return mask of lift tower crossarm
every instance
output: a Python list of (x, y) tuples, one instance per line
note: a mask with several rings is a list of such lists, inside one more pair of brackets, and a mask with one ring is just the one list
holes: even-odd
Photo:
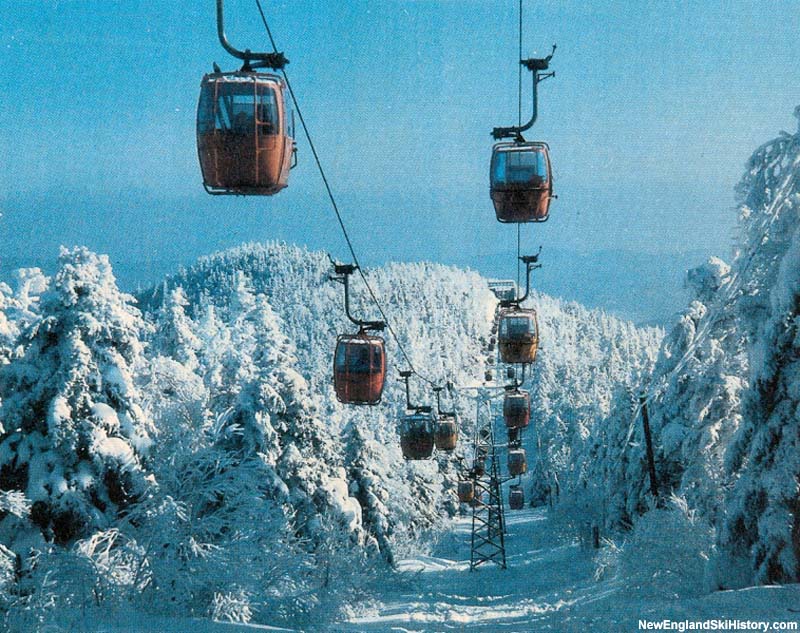
[(525, 140), (522, 134), (533, 126), (538, 117), (538, 84), (548, 78), (555, 77), (555, 72), (541, 72), (549, 69), (549, 63), (552, 58), (557, 46), (553, 44), (552, 52), (546, 58), (532, 58), (520, 60), (520, 64), (532, 72), (532, 113), (531, 118), (526, 124), (518, 126), (502, 127), (493, 128), (492, 135), (495, 140), (499, 140), (507, 138), (513, 138), (519, 142), (524, 142)]

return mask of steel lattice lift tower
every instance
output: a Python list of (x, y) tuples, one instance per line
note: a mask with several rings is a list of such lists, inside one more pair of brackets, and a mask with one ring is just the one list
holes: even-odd
[(470, 570), (474, 570), (483, 563), (493, 562), (505, 570), (506, 566), (504, 509), (500, 487), (502, 482), (494, 434), (494, 412), (492, 408), (491, 397), (486, 390), (480, 390), (477, 399), (475, 449), (476, 462), (486, 464), (483, 473), (475, 472), (475, 500), (473, 504)]

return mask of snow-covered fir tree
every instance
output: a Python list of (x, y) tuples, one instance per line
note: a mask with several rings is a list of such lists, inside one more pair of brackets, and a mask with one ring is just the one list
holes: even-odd
[[(711, 579), (718, 587), (736, 587), (758, 582), (796, 582), (800, 547), (797, 498), (800, 475), (798, 443), (797, 387), (798, 221), (800, 182), (800, 135), (783, 133), (754, 152), (738, 189), (740, 224), (737, 250), (731, 267), (715, 257), (686, 275), (691, 302), (664, 340), (659, 358), (646, 385), (660, 499), (676, 494), (697, 519), (708, 526), (706, 550), (710, 552), (714, 532), (716, 536)], [(595, 427), (589, 449), (579, 461), (585, 463), (583, 486), (590, 506), (602, 508), (596, 520), (609, 526), (631, 526), (656, 503), (650, 496), (639, 403), (640, 389), (619, 391), (609, 416)]]
[[(726, 575), (732, 577), (746, 560), (753, 578), (760, 582), (797, 582), (800, 578), (800, 429), (798, 354), (798, 320), (800, 316), (800, 157), (800, 135), (786, 133), (760, 147), (749, 160), (747, 172), (739, 186), (742, 233), (735, 268), (741, 290), (736, 305), (741, 328), (748, 341), (749, 376), (743, 404), (743, 421), (728, 451), (727, 464), (735, 485), (728, 498), (727, 514), (719, 544), (730, 565)], [(746, 582), (751, 578), (735, 578), (731, 584)], [(800, 119), (800, 106), (794, 113)]]
[[(140, 338), (144, 325), (139, 311), (132, 305), (132, 297), (119, 292), (108, 259), (81, 248), (62, 251), (57, 272), (41, 302), (41, 318), (21, 334), (22, 356), (0, 369), (0, 395), (5, 433), (0, 441), (0, 490), (22, 492), (31, 503), (30, 518), (47, 540), (64, 544), (113, 524), (129, 505), (142, 497), (149, 486), (145, 461), (151, 444), (152, 424), (142, 409), (134, 374), (144, 357)], [(14, 534), (5, 534), (5, 543), (13, 544)]]

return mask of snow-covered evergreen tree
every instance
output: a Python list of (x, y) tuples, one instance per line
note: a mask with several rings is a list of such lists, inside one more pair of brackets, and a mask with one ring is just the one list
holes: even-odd
[(7, 316), (6, 312), (9, 308), (11, 294), (11, 290), (6, 284), (0, 283), (0, 364), (5, 364), (9, 362), (14, 342), (18, 334), (14, 325)]
[[(744, 397), (743, 422), (728, 452), (727, 465), (736, 482), (728, 500), (727, 516), (720, 537), (720, 546), (731, 566), (721, 575), (730, 577), (742, 566), (735, 561), (747, 560), (758, 582), (797, 582), (800, 578), (800, 398), (799, 328), (800, 312), (800, 185), (800, 134), (793, 135), (785, 133), (757, 150), (750, 159), (748, 170), (739, 187), (742, 234), (736, 267), (742, 290), (737, 306), (741, 327), (748, 339), (749, 387)], [(736, 578), (730, 584), (748, 580)], [(795, 113), (800, 121), (799, 106)]]
[(200, 365), (196, 355), (201, 343), (193, 330), (193, 324), (184, 310), (189, 304), (185, 293), (181, 287), (177, 287), (166, 293), (164, 302), (156, 316), (156, 332), (153, 338), (154, 345), (160, 354), (172, 358), (191, 371), (195, 371)]
[(17, 340), (21, 331), (25, 329), (38, 319), (39, 305), (41, 295), (47, 288), (48, 280), (38, 268), (17, 269), (13, 274), (14, 288), (5, 283), (0, 282), (0, 364), (8, 363), (17, 344)]
[[(740, 202), (740, 237), (732, 266), (714, 258), (687, 274), (691, 303), (666, 337), (647, 389), (661, 499), (675, 493), (685, 500), (688, 508), (716, 529), (717, 553), (714, 564), (717, 585), (731, 588), (753, 582), (794, 582), (799, 578), (800, 543), (797, 499), (800, 488), (797, 381), (798, 247), (798, 215), (800, 208), (800, 135), (782, 134), (754, 152), (738, 190)], [(650, 495), (637, 394), (619, 392), (619, 402), (599, 427), (591, 449), (585, 456), (587, 483), (605, 482), (598, 492), (606, 525), (629, 525), (654, 505)]]
[(370, 434), (368, 429), (362, 429), (358, 422), (352, 421), (345, 430), (345, 454), (344, 459), (348, 472), (350, 494), (357, 499), (362, 509), (362, 517), (364, 528), (374, 540), (389, 565), (394, 565), (394, 556), (391, 539), (393, 531), (392, 517), (386, 505), (390, 494), (387, 482), (383, 476), (388, 469), (382, 462), (386, 454)]
[(23, 492), (32, 504), (30, 517), (48, 539), (65, 544), (113, 523), (130, 504), (143, 496), (149, 485), (144, 464), (151, 442), (152, 425), (142, 409), (133, 374), (144, 356), (140, 338), (144, 325), (139, 311), (132, 305), (132, 298), (118, 291), (108, 259), (81, 248), (61, 251), (58, 271), (41, 303), (41, 319), (21, 334), (23, 356), (0, 368), (0, 395), (5, 433), (0, 441), (0, 490)]

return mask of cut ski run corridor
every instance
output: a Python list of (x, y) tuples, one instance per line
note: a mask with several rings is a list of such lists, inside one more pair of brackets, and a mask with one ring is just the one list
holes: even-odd
[(524, 632), (552, 631), (565, 632), (632, 633), (639, 630), (638, 620), (660, 621), (664, 619), (697, 621), (723, 619), (796, 622), (800, 619), (800, 586), (765, 587), (719, 592), (697, 598), (676, 598), (657, 590), (657, 580), (645, 591), (633, 590), (620, 579), (594, 581), (594, 550), (576, 543), (559, 542), (544, 508), (507, 513), (507, 571), (493, 565), (482, 566), (474, 572), (469, 572), (471, 516), (460, 518), (455, 523), (455, 530), (437, 545), (434, 556), (400, 561), (396, 581), (386, 588), (380, 603), (375, 609), (348, 622), (335, 624), (330, 631), (364, 632), (383, 631), (400, 632), (479, 631)]

